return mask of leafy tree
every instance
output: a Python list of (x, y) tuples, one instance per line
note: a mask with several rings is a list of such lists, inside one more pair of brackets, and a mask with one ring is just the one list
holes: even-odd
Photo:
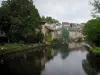
[(95, 44), (96, 46), (100, 46), (100, 19), (91, 19), (93, 20), (89, 20), (84, 27), (84, 33), (86, 37), (87, 40), (91, 43)]
[(2, 7), (0, 7), (0, 14), (3, 14), (1, 15), (0, 16), (0, 31), (7, 33), (8, 33), (8, 31), (10, 27), (11, 23), (10, 25), (10, 15), (9, 17), (10, 13), (9, 8), (8, 9), (8, 5), (4, 0), (2, 3)]
[(42, 21), (44, 21), (48, 23), (59, 23), (59, 21), (51, 17), (46, 16), (48, 17), (42, 16)]
[(88, 21), (85, 26), (84, 29), (84, 34), (86, 35), (86, 39), (91, 43), (97, 46), (100, 46), (100, 0), (94, 0), (93, 4), (91, 1), (91, 3), (94, 7), (94, 9), (92, 15), (94, 18), (98, 18), (97, 19), (93, 19)]
[(44, 35), (40, 32), (38, 32), (37, 35), (37, 39), (40, 43), (43, 42)]
[(62, 38), (64, 42), (68, 42), (69, 34), (68, 30), (65, 28), (63, 28), (62, 33)]
[(42, 21), (46, 21), (46, 20), (45, 16), (42, 16)]
[(100, 0), (94, 0), (93, 4), (91, 1), (91, 3), (94, 7), (94, 9), (92, 15), (92, 16), (96, 18), (100, 18)]
[(31, 36), (36, 37), (37, 33), (36, 29), (37, 30), (40, 32), (41, 31), (41, 27), (40, 22), (41, 22), (41, 18), (38, 12), (38, 11), (33, 3), (33, 1), (31, 0), (6, 0), (8, 1), (4, 1), (3, 0), (2, 5), (0, 8), (1, 12), (0, 10), (0, 14), (2, 14), (0, 17), (0, 28), (1, 28), (0, 30), (4, 31), (6, 34), (10, 39), (11, 40), (16, 42), (22, 40), (24, 38), (26, 38), (27, 40), (28, 36)]

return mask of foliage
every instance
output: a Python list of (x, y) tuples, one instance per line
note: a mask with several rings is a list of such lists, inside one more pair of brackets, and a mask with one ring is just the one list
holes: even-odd
[(4, 46), (0, 45), (0, 54), (5, 54), (15, 52), (23, 51), (35, 48), (35, 47), (44, 46), (43, 44), (25, 44), (13, 43), (10, 43), (6, 44)]
[(89, 20), (84, 27), (84, 33), (86, 37), (87, 40), (91, 43), (95, 44), (95, 46), (100, 46), (100, 19), (91, 19), (93, 20)]
[(99, 52), (100, 54), (100, 47), (96, 47), (92, 49), (93, 52), (98, 53)]
[(68, 42), (69, 34), (68, 30), (65, 28), (63, 28), (62, 33), (62, 37), (63, 41), (64, 41)]
[(62, 44), (63, 40), (60, 38), (58, 39), (53, 39), (52, 41), (52, 45), (53, 45), (57, 44), (56, 45), (60, 44), (58, 45)]
[(42, 16), (42, 21), (49, 23), (59, 23), (59, 21), (51, 17), (46, 16), (48, 17)]
[(52, 40), (52, 33), (48, 33), (47, 40), (45, 40), (49, 43), (47, 44), (51, 44)]
[(80, 37), (78, 37), (77, 40), (77, 42), (82, 42), (82, 38)]
[(40, 32), (37, 33), (37, 38), (40, 43), (43, 41), (44, 37), (44, 35)]
[(94, 0), (93, 4), (91, 1), (91, 3), (94, 7), (94, 9), (92, 15), (92, 16), (96, 18), (100, 18), (100, 0)]
[(20, 44), (14, 43), (12, 44), (6, 44), (2, 46), (1, 44), (0, 46), (0, 50), (1, 48), (6, 49), (10, 49), (15, 48), (19, 48), (23, 46), (24, 46), (24, 44)]
[(15, 42), (19, 42), (21, 40), (26, 39), (29, 37), (27, 36), (32, 36), (36, 37), (36, 35), (38, 35), (36, 30), (38, 29), (40, 33), (41, 28), (40, 21), (41, 23), (41, 18), (38, 12), (38, 11), (33, 3), (33, 1), (31, 0), (6, 0), (8, 1), (4, 1), (2, 2), (2, 6), (0, 8), (0, 14), (3, 14), (1, 15), (0, 16), (0, 30), (6, 33), (6, 35), (9, 39), (10, 40)]

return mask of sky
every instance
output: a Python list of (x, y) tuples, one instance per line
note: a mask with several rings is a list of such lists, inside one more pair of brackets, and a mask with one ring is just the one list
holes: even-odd
[[(93, 18), (91, 16), (91, 11), (93, 8), (92, 4), (91, 6), (89, 2), (90, 1), (94, 1), (92, 0), (33, 0), (35, 5), (39, 12), (42, 17), (42, 15), (46, 16), (50, 16), (60, 21), (60, 22), (64, 22), (79, 23), (86, 23), (89, 19)], [(2, 1), (4, 0), (0, 0), (0, 4), (1, 2)]]
[(39, 12), (42, 17), (42, 15), (46, 16), (50, 16), (60, 21), (60, 22), (64, 22), (79, 23), (84, 23), (88, 21), (88, 20), (92, 18), (91, 15), (91, 10), (94, 8), (90, 5), (89, 1), (91, 0), (33, 0), (35, 5)]

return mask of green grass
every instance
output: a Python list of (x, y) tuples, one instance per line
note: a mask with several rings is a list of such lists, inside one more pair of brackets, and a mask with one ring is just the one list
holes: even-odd
[(5, 44), (4, 46), (0, 45), (0, 54), (3, 54), (15, 52), (27, 50), (33, 48), (41, 46), (43, 44), (39, 45), (41, 44), (30, 44), (26, 45), (22, 44), (15, 43), (11, 44)]
[(24, 44), (20, 44), (15, 43), (11, 44), (0, 45), (0, 50), (6, 49), (19, 48), (23, 46), (24, 46)]
[(100, 47), (94, 47), (92, 50), (92, 52), (96, 53), (100, 53)]
[(0, 55), (3, 54), (15, 52), (24, 51), (30, 49), (37, 48), (35, 47), (45, 46), (45, 44), (22, 44), (14, 43), (12, 44), (6, 44), (2, 46), (1, 44), (0, 47)]

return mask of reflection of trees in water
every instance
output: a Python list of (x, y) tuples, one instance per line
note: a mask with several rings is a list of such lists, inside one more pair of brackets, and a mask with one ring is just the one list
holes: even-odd
[(50, 47), (46, 47), (46, 51), (45, 54), (48, 60), (46, 61), (52, 60), (50, 59), (54, 59), (52, 58), (56, 55), (56, 51), (52, 48)]
[(82, 65), (84, 69), (84, 70), (87, 74), (88, 75), (98, 75), (98, 74), (100, 71), (100, 57), (98, 56), (94, 56), (93, 54), (89, 53), (87, 55), (87, 59), (85, 60), (83, 60)]
[(44, 52), (40, 50), (39, 50), (35, 52), (26, 53), (22, 54), (20, 54), (17, 56), (14, 55), (16, 54), (12, 54), (10, 57), (10, 55), (6, 55), (2, 57), (2, 59), (0, 63), (0, 71), (2, 75), (40, 75), (41, 73), (41, 69), (42, 71), (45, 67), (45, 63), (49, 60), (51, 59), (51, 56), (53, 58), (52, 52), (49, 52), (52, 50), (45, 50)]
[(57, 51), (61, 53), (61, 57), (62, 59), (66, 59), (66, 58), (69, 54), (68, 44), (67, 43), (65, 44), (56, 44), (53, 48)]
[(62, 59), (67, 59), (65, 58), (69, 55), (68, 44), (63, 44), (65, 45), (61, 45), (60, 50)]
[[(39, 56), (42, 56), (40, 55), (41, 54), (37, 55), (34, 53), (29, 53), (31, 54), (26, 54), (26, 58), (23, 57), (25, 56), (22, 56), (16, 57), (12, 59), (13, 58), (9, 58), (5, 57), (3, 60), (5, 61), (3, 63), (5, 64), (0, 64), (3, 68), (4, 66), (3, 72), (4, 70), (3, 74), (5, 72), (8, 73), (5, 75), (9, 75), (8, 74), (11, 75), (32, 75), (32, 74), (36, 75), (40, 75), (42, 68), (44, 68), (44, 65), (41, 65), (41, 62), (37, 60), (39, 60), (43, 58)], [(1, 66), (0, 68), (2, 69)]]

